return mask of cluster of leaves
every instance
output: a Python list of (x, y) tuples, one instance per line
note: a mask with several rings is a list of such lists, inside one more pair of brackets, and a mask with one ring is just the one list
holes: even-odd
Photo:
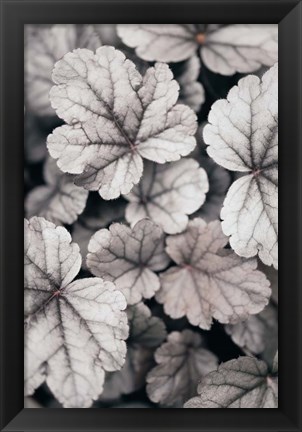
[(28, 406), (99, 407), (274, 408), (278, 406), (277, 280), (278, 252), (278, 106), (277, 25), (206, 25), (202, 24), (106, 25), (81, 25), (27, 26), (25, 38), (25, 256), (25, 388)]

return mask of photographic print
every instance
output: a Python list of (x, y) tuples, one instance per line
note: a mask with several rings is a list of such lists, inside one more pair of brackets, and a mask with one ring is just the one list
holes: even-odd
[(24, 26), (24, 240), (24, 314), (25, 344), (24, 348), (25, 408), (278, 408), (278, 26), (274, 24), (35, 24)]

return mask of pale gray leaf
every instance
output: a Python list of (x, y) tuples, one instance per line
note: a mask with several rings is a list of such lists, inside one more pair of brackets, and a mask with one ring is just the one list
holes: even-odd
[(118, 34), (126, 45), (135, 48), (138, 56), (149, 61), (179, 62), (192, 57), (198, 50), (205, 65), (212, 71), (225, 75), (231, 75), (236, 72), (246, 73), (255, 71), (263, 65), (271, 66), (278, 60), (278, 26), (266, 24), (236, 24), (225, 26), (213, 25), (186, 24), (119, 24), (118, 29)]
[(205, 195), (208, 191), (208, 181), (206, 173), (203, 168), (199, 166), (198, 162), (188, 158), (173, 163), (162, 165), (151, 163), (145, 164), (144, 175), (142, 180), (139, 185), (134, 187), (131, 193), (125, 196), (129, 203), (126, 209), (126, 220), (132, 224), (143, 218), (148, 217), (160, 225), (166, 233), (173, 234), (181, 232), (186, 228), (188, 221), (188, 216), (196, 211), (205, 202)]
[(257, 270), (257, 261), (253, 259), (242, 259), (231, 251), (223, 249), (228, 240), (221, 230), (221, 225), (219, 221), (213, 221), (208, 224), (199, 217), (189, 222), (187, 229), (183, 234), (167, 237), (167, 252), (177, 265), (160, 274), (161, 288), (156, 295), (156, 299), (163, 304), (165, 312), (174, 319), (186, 316), (191, 324), (206, 329), (210, 329), (213, 317), (221, 323), (235, 323), (261, 311), (268, 302), (271, 292), (270, 285), (264, 274)]
[(249, 76), (240, 80), (238, 84), (230, 90), (227, 99), (217, 101), (213, 105), (208, 118), (209, 123), (204, 129), (204, 139), (208, 147), (208, 153), (217, 163), (230, 170), (238, 171), (246, 174), (234, 182), (227, 193), (221, 213), (223, 232), (230, 237), (230, 244), (238, 255), (246, 257), (252, 257), (258, 253), (261, 260), (266, 264), (278, 268), (278, 65), (276, 64), (263, 77), (261, 82), (257, 76)]
[(54, 159), (48, 158), (44, 165), (44, 175), (45, 185), (34, 188), (27, 196), (25, 202), (27, 217), (40, 216), (56, 224), (72, 224), (84, 210), (88, 196), (88, 191), (74, 184), (73, 176), (63, 173), (58, 168)]
[(42, 218), (35, 217), (25, 222), (25, 330), (25, 394), (32, 394), (35, 389), (46, 380), (48, 386), (60, 403), (65, 407), (89, 407), (102, 391), (105, 372), (120, 369), (124, 363), (126, 352), (126, 345), (124, 341), (128, 335), (127, 317), (125, 312), (126, 302), (124, 297), (111, 282), (105, 282), (99, 278), (80, 279), (72, 282), (79, 270), (81, 263), (78, 245), (71, 243), (71, 236), (65, 228), (56, 226)]
[(111, 225), (109, 229), (103, 229), (98, 231), (91, 239), (88, 246), (87, 265), (90, 270), (93, 274), (115, 282), (116, 286), (124, 293), (128, 304), (132, 305), (138, 302), (143, 298), (151, 298), (160, 287), (159, 279), (155, 272), (164, 269), (168, 264), (169, 260), (164, 250), (164, 238), (162, 229), (150, 220), (144, 219), (136, 224), (132, 229), (125, 225), (116, 223)]
[(267, 66), (272, 66), (278, 59), (278, 26), (274, 24), (235, 24), (233, 25), (225, 26), (205, 35), (205, 41), (204, 45), (200, 50), (201, 57), (206, 66), (214, 72), (226, 75), (231, 75), (237, 72), (244, 73), (253, 72), (259, 69), (262, 65)]
[(52, 70), (56, 62), (62, 58), (67, 53), (76, 48), (85, 48), (96, 49), (102, 45), (100, 38), (93, 25), (87, 25), (59, 24), (47, 27), (34, 25), (25, 27), (25, 68), (26, 90), (26, 105), (29, 110), (34, 112), (40, 116), (53, 116), (55, 113), (51, 106), (49, 99), (49, 92), (53, 84), (51, 78)]
[(66, 229), (62, 227), (57, 227), (43, 218), (33, 217), (29, 221), (25, 220), (24, 225), (25, 260), (24, 264), (25, 268), (24, 274), (25, 294), (25, 315), (29, 315), (35, 313), (51, 295), (54, 285), (58, 289), (69, 284), (75, 277), (80, 270), (81, 262), (81, 258), (78, 245), (71, 243), (71, 239), (70, 235)]
[(136, 54), (143, 59), (149, 61), (175, 62), (184, 60), (194, 55), (198, 46), (195, 40), (195, 34), (196, 30), (194, 24), (119, 24), (117, 28), (118, 34), (124, 43), (130, 47), (136, 48)]
[(95, 54), (90, 50), (79, 49), (65, 55), (63, 59), (57, 63), (53, 72), (53, 79), (56, 84), (50, 92), (51, 102), (58, 115), (69, 124), (58, 128), (48, 138), (48, 148), (52, 157), (58, 160), (58, 165), (62, 171), (77, 175), (76, 183), (90, 190), (97, 190), (104, 199), (114, 199), (120, 195), (129, 193), (133, 186), (139, 182), (143, 169), (143, 158), (160, 163), (177, 160), (191, 152), (195, 146), (196, 116), (190, 108), (177, 103), (179, 88), (167, 64), (158, 64), (148, 69), (143, 79), (132, 61), (126, 59), (124, 53), (106, 46), (98, 49)]
[(149, 397), (152, 401), (166, 406), (179, 407), (190, 397), (196, 394), (196, 384), (201, 377), (213, 370), (217, 367), (217, 360), (216, 356), (205, 348), (203, 341), (200, 335), (189, 330), (185, 330), (182, 332), (174, 332), (170, 333), (166, 342), (158, 348), (155, 354), (155, 359), (158, 365), (150, 371), (147, 377), (147, 392)]
[(250, 357), (241, 357), (221, 364), (217, 370), (210, 373), (202, 379), (198, 387), (199, 396), (191, 398), (184, 406), (186, 408), (278, 408), (278, 377), (275, 372), (270, 372), (267, 366), (263, 361)]
[(180, 86), (179, 98), (178, 102), (187, 105), (191, 108), (197, 113), (200, 109), (201, 105), (205, 102), (205, 92), (202, 84), (198, 80), (200, 69), (200, 59), (195, 55), (189, 59), (185, 62), (180, 72), (176, 77), (177, 80)]
[(261, 358), (265, 360), (268, 364), (272, 364), (272, 362), (278, 346), (278, 317), (276, 308), (269, 304), (263, 311), (256, 315), (251, 316), (245, 321), (240, 322), (234, 325), (228, 325), (225, 327), (226, 331), (231, 337), (234, 343), (254, 354), (261, 354)]

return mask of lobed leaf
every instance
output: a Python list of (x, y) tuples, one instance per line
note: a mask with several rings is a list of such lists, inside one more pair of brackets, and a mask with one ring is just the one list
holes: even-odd
[(124, 293), (128, 304), (132, 305), (138, 302), (143, 298), (151, 298), (160, 287), (159, 279), (155, 272), (163, 269), (168, 265), (169, 259), (164, 250), (164, 236), (161, 228), (150, 220), (144, 219), (136, 224), (132, 229), (125, 225), (116, 223), (111, 225), (109, 229), (103, 229), (98, 231), (91, 239), (88, 246), (87, 266), (94, 275), (114, 282), (118, 288)]
[(161, 344), (166, 337), (166, 331), (165, 326), (162, 320), (158, 317), (152, 316), (150, 309), (146, 305), (142, 303), (137, 304), (132, 306), (127, 307), (127, 314), (129, 322), (130, 328), (129, 343), (133, 345), (140, 345), (146, 348), (152, 348), (156, 347)]
[(217, 370), (210, 373), (204, 377), (198, 387), (199, 396), (193, 398), (184, 404), (184, 408), (278, 408), (278, 381), (277, 370), (270, 372), (267, 366), (263, 361), (250, 357), (241, 357), (221, 364)]
[(185, 60), (194, 55), (197, 49), (197, 46), (194, 39), (194, 35), (196, 28), (194, 24), (129, 24), (119, 24), (117, 28), (118, 34), (124, 43), (130, 47), (135, 48), (136, 54), (143, 59), (149, 61), (174, 62)]
[(169, 164), (161, 165), (150, 163), (146, 164), (143, 178), (139, 185), (134, 187), (131, 193), (124, 197), (130, 202), (127, 207), (125, 215), (128, 222), (134, 224), (139, 220), (148, 217), (161, 226), (166, 233), (173, 234), (178, 233), (184, 230), (188, 223), (188, 216), (197, 210), (205, 202), (205, 195), (208, 191), (208, 181), (206, 173), (194, 159), (184, 159)]
[(195, 145), (196, 117), (191, 109), (183, 105), (176, 105), (179, 88), (167, 64), (158, 64), (148, 69), (143, 78), (130, 60), (126, 59), (123, 53), (111, 47), (106, 46), (98, 49), (95, 54), (91, 51), (82, 49), (69, 53), (57, 63), (53, 72), (53, 79), (56, 84), (50, 92), (50, 100), (58, 115), (69, 124), (58, 128), (48, 138), (48, 148), (52, 157), (58, 160), (58, 166), (62, 171), (77, 175), (75, 183), (89, 190), (97, 190), (104, 199), (114, 199), (120, 195), (129, 193), (133, 186), (139, 182), (143, 171), (143, 158), (160, 163), (177, 160), (191, 152)]
[(90, 278), (73, 281), (81, 266), (81, 258), (78, 245), (71, 243), (71, 236), (65, 228), (56, 226), (42, 218), (35, 217), (25, 222), (25, 273), (24, 277), (25, 289), (25, 380), (26, 394), (30, 394), (45, 381), (57, 399), (66, 407), (89, 407), (102, 391), (105, 372), (120, 369), (125, 360), (126, 346), (124, 341), (128, 335), (127, 317), (123, 311), (126, 307), (125, 297), (116, 289), (113, 283), (104, 281), (99, 278)]
[(206, 329), (210, 329), (213, 317), (221, 323), (235, 323), (261, 311), (266, 305), (271, 294), (270, 285), (264, 274), (256, 269), (257, 261), (252, 259), (248, 260), (239, 257), (231, 251), (223, 249), (228, 240), (221, 230), (221, 225), (219, 221), (213, 221), (208, 224), (201, 219), (197, 218), (189, 222), (187, 229), (184, 233), (167, 238), (167, 244), (166, 251), (176, 264), (160, 275), (161, 288), (156, 295), (156, 299), (163, 304), (165, 312), (174, 319), (186, 316), (191, 324)]
[(147, 377), (147, 391), (148, 395), (153, 402), (168, 406), (180, 406), (191, 396), (195, 394), (195, 387), (199, 378), (217, 367), (217, 357), (204, 347), (203, 341), (200, 335), (189, 330), (185, 330), (182, 332), (174, 332), (170, 333), (166, 342), (158, 348), (155, 354), (155, 359), (158, 365), (150, 371)]
[(214, 72), (230, 76), (236, 72), (246, 73), (255, 71), (263, 65), (272, 66), (278, 59), (278, 29), (277, 25), (261, 24), (236, 24), (224, 26), (215, 25), (185, 24), (118, 24), (118, 33), (125, 44), (135, 49), (138, 56), (149, 61), (179, 62), (192, 57), (198, 50), (204, 65)]
[(278, 68), (277, 64), (263, 75), (262, 82), (257, 76), (249, 76), (240, 80), (238, 84), (230, 90), (227, 99), (214, 102), (208, 118), (209, 123), (204, 129), (204, 139), (208, 147), (208, 154), (213, 158), (215, 162), (230, 170), (238, 171), (246, 174), (234, 182), (227, 193), (221, 213), (223, 232), (230, 237), (230, 245), (239, 256), (250, 257), (258, 254), (260, 259), (267, 265), (273, 264), (276, 269), (278, 265)]

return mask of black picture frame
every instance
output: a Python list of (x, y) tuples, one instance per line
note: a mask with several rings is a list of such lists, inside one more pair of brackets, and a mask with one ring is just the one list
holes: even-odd
[[(138, 1), (111, 1), (74, 0), (70, 1), (0, 0), (1, 8), (1, 107), (0, 183), (1, 187), (1, 266), (0, 270), (1, 284), (0, 314), (1, 324), (1, 430), (6, 431), (162, 431), (285, 431), (290, 432), (301, 431), (301, 378), (302, 374), (301, 349), (302, 310), (301, 293), (301, 220), (301, 171), (301, 124), (302, 114), (301, 83), (302, 51), (301, 40), (302, 18), (302, 3), (296, 0), (258, 0)], [(24, 409), (23, 404), (23, 182), (23, 123), (24, 119), (23, 26), (27, 23), (78, 23), (195, 22), (197, 18), (203, 22), (234, 23), (279, 23), (279, 158), (280, 162), (279, 211), (280, 237), (279, 306), (280, 310), (279, 319), (279, 385), (280, 393), (278, 409), (251, 410), (167, 409), (157, 410), (155, 415), (152, 409), (145, 410), (79, 409)]]

